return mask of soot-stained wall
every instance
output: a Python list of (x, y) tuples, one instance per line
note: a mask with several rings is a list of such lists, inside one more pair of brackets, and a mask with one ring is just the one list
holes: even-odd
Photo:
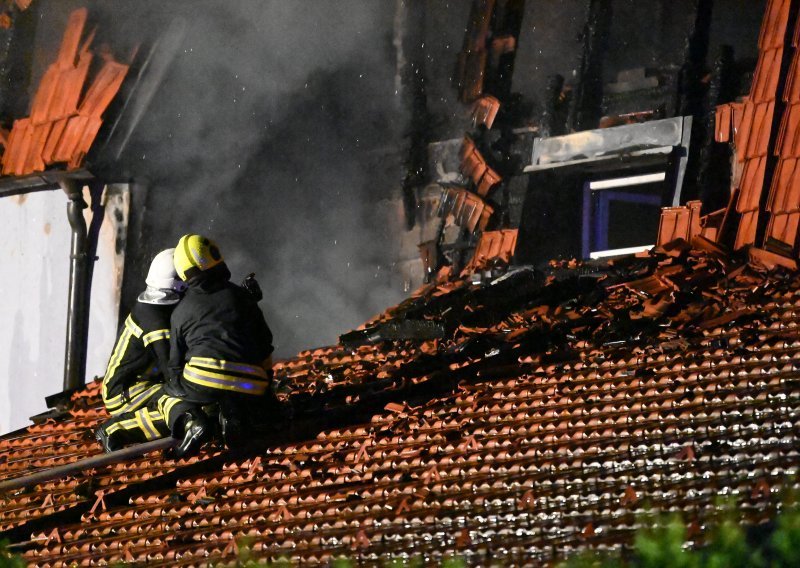
[[(679, 66), (683, 64), (687, 37), (694, 19), (694, 11), (697, 0), (612, 0), (611, 4), (612, 18), (607, 51), (603, 59), (604, 81), (613, 82), (620, 71), (633, 68)], [(547, 87), (547, 76), (558, 74), (564, 76), (567, 84), (574, 84), (578, 78), (582, 45), (580, 40), (587, 14), (588, 0), (555, 0), (526, 3), (514, 73), (513, 88), (533, 104), (534, 116), (542, 111), (542, 100)], [(733, 46), (737, 59), (754, 63), (757, 55), (757, 40), (766, 0), (714, 0), (709, 44), (709, 66), (712, 62), (721, 44)]]

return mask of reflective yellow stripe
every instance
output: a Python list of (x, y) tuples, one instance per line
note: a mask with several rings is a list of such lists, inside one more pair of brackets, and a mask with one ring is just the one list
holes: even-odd
[(260, 366), (228, 361), (202, 357), (191, 357), (188, 365), (207, 367), (213, 369), (249, 374), (262, 379), (267, 379), (266, 371)]
[(146, 404), (151, 396), (161, 387), (161, 385), (149, 383), (150, 386), (136, 395), (131, 394), (129, 398), (130, 401), (114, 411), (109, 411), (112, 416), (115, 415), (136, 410)]
[(115, 374), (128, 347), (130, 339), (132, 335), (130, 331), (126, 326), (117, 343), (108, 364), (106, 372), (103, 381), (102, 395), (105, 402), (108, 397), (107, 390), (107, 383)]
[(218, 373), (189, 364), (184, 367), (183, 377), (188, 381), (209, 388), (243, 393), (255, 395), (261, 395), (267, 390), (268, 382), (260, 377), (254, 376), (252, 378), (229, 375)]
[(149, 413), (150, 420), (154, 422), (160, 422), (158, 421), (164, 422), (164, 417), (159, 410), (150, 410)]
[(162, 329), (150, 332), (144, 335), (142, 339), (145, 346), (160, 340), (170, 340), (170, 333), (168, 329)]
[(152, 440), (160, 437), (159, 433), (151, 421), (149, 413), (146, 409), (141, 409), (136, 412), (135, 417), (139, 425), (147, 440)]
[(138, 338), (142, 337), (143, 332), (142, 328), (137, 325), (134, 321), (131, 315), (129, 315), (125, 322), (126, 328), (130, 330), (133, 335)]
[[(118, 409), (126, 404), (124, 398), (124, 394), (120, 394), (114, 397), (104, 399), (104, 403), (107, 409), (112, 415), (120, 413)], [(144, 391), (154, 386), (154, 383), (147, 381), (134, 384), (128, 391), (128, 397), (131, 401)]]
[(158, 407), (164, 419), (168, 422), (170, 421), (170, 414), (172, 410), (175, 405), (181, 402), (181, 399), (171, 397), (167, 395), (163, 395), (158, 402)]
[(108, 400), (114, 400), (108, 398), (108, 381), (113, 377), (122, 361), (127, 350), (132, 336), (137, 338), (141, 337), (143, 331), (134, 321), (130, 314), (126, 319), (124, 325), (124, 330), (120, 335), (108, 364), (104, 378), (102, 388), (102, 396), (105, 404), (108, 406)]
[(111, 436), (110, 435), (121, 429), (128, 431), (137, 427), (137, 422), (135, 418), (117, 422), (109, 426), (106, 430), (107, 435)]

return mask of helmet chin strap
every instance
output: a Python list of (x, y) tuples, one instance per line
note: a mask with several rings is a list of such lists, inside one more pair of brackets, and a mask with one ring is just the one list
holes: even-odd
[(149, 286), (147, 286), (146, 290), (139, 295), (137, 299), (138, 302), (142, 303), (158, 305), (172, 305), (178, 303), (181, 298), (179, 294), (173, 290), (156, 288)]

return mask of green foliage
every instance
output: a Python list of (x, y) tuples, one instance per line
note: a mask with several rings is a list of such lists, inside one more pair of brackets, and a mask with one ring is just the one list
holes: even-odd
[(354, 564), (352, 560), (348, 558), (344, 557), (339, 557), (331, 560), (331, 568), (354, 568)]
[(639, 532), (635, 537), (634, 546), (638, 561), (636, 565), (645, 568), (658, 568), (668, 566), (675, 568), (696, 568), (698, 564), (694, 553), (684, 548), (686, 540), (686, 527), (678, 516), (670, 517), (664, 525), (655, 527), (649, 530)]
[(466, 562), (461, 557), (453, 556), (446, 556), (442, 561), (441, 568), (466, 568), (467, 566)]
[(574, 556), (559, 564), (559, 568), (786, 568), (800, 566), (800, 502), (790, 495), (768, 538), (749, 539), (745, 528), (737, 520), (735, 503), (717, 503), (718, 519), (704, 530), (705, 542), (697, 548), (689, 548), (687, 527), (679, 516), (655, 519), (647, 529), (639, 530), (635, 536), (633, 549), (629, 554), (602, 555), (589, 551)]
[(744, 529), (733, 519), (727, 516), (714, 530), (708, 545), (705, 549), (705, 556), (703, 566), (710, 568), (758, 568), (766, 566), (760, 549), (749, 547)]
[(776, 568), (793, 567), (800, 566), (800, 508), (797, 505), (784, 511), (778, 518), (777, 527), (770, 540), (772, 556), (771, 561), (771, 566)]
[(12, 552), (8, 548), (9, 544), (7, 540), (2, 540), (0, 543), (0, 568), (25, 568), (27, 564), (26, 563), (21, 556)]
[(591, 552), (585, 552), (570, 557), (566, 561), (559, 565), (560, 568), (620, 568), (624, 566), (623, 562), (617, 557), (609, 555), (603, 555)]
[(394, 557), (383, 560), (382, 565), (383, 568), (423, 568), (425, 565), (423, 558), (419, 556), (415, 556), (410, 558)]

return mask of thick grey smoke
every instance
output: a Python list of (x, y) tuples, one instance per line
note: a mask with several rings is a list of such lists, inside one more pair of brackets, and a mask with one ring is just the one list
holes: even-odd
[[(255, 270), (265, 292), (263, 307), (275, 335), (279, 355), (290, 355), (299, 349), (333, 342), (338, 335), (403, 297), (402, 282), (386, 260), (396, 255), (396, 228), (387, 225), (386, 202), (402, 178), (402, 131), (405, 121), (395, 84), (397, 55), (392, 44), (395, 2), (250, 0), (225, 1), (195, 0), (147, 1), (99, 0), (88, 3), (91, 16), (99, 17), (101, 35), (114, 45), (152, 36), (152, 30), (176, 18), (184, 19), (186, 34), (164, 80), (125, 152), (128, 170), (149, 188), (143, 220), (142, 272), (150, 255), (175, 243), (184, 232), (199, 232), (217, 239), (237, 279)], [(50, 1), (48, 9), (64, 11), (63, 4)]]

